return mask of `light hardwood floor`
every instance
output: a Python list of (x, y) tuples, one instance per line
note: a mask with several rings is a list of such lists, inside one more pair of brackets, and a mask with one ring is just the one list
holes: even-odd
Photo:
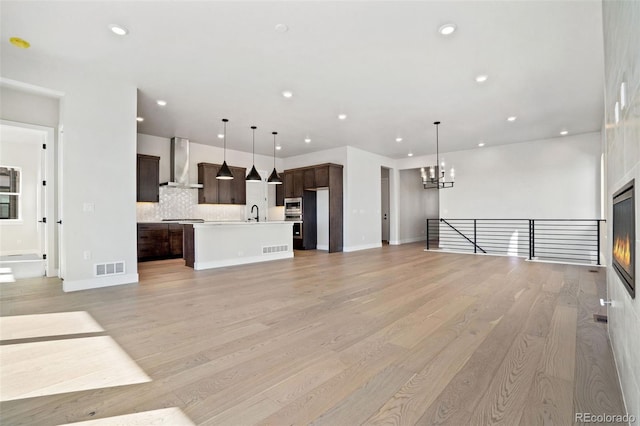
[(624, 410), (605, 324), (595, 323), (593, 313), (603, 313), (597, 299), (604, 295), (604, 269), (528, 262), (515, 258), (424, 252), (418, 243), (350, 253), (296, 252), (295, 259), (198, 272), (181, 266), (179, 261), (164, 261), (139, 264), (140, 284), (64, 294), (57, 280), (39, 280), (1, 285), (2, 316), (86, 310), (105, 331), (87, 336), (110, 335), (150, 378), (152, 382), (2, 402), (0, 424), (60, 424), (172, 407), (180, 408), (194, 423), (207, 425), (292, 424), (340, 425), (377, 424), (515, 425), (572, 424), (576, 412), (623, 414)]

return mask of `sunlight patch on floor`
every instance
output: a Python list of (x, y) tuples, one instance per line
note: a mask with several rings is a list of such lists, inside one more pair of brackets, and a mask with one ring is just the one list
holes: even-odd
[(8, 283), (15, 282), (15, 278), (12, 272), (12, 269), (8, 267), (0, 267), (0, 283)]
[(59, 426), (105, 426), (109, 425), (128, 426), (164, 425), (171, 426), (194, 426), (194, 423), (178, 408), (173, 407), (162, 409), (124, 415), (86, 421), (66, 424)]
[(152, 381), (110, 336), (81, 338), (5, 345), (0, 346), (0, 384), (0, 401), (4, 401), (92, 389), (148, 382)]
[(103, 332), (104, 330), (93, 318), (90, 314), (84, 311), (79, 311), (75, 312), (64, 312), (44, 314), (12, 316), (0, 317), (0, 340), (7, 340), (76, 334), (87, 333)]

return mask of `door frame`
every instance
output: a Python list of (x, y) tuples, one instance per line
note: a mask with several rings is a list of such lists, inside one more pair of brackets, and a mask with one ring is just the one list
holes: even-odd
[(47, 221), (43, 224), (45, 229), (41, 237), (41, 249), (42, 253), (47, 254), (47, 259), (45, 260), (46, 274), (47, 277), (57, 277), (59, 272), (59, 267), (55, 260), (59, 255), (59, 250), (56, 243), (55, 232), (56, 219), (55, 202), (56, 179), (55, 174), (55, 128), (1, 119), (0, 119), (0, 124), (8, 126), (17, 127), (32, 130), (42, 134), (43, 144), (46, 144), (47, 149), (44, 149), (38, 180), (46, 181), (46, 185), (39, 185), (40, 191), (38, 197), (38, 215), (46, 217)]

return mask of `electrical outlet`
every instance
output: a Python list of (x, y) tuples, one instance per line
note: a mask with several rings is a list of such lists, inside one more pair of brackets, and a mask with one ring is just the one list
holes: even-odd
[(87, 202), (83, 203), (83, 211), (86, 212), (94, 212), (94, 208), (95, 208), (93, 203), (92, 203)]
[(83, 256), (84, 260), (90, 260), (91, 258), (91, 252), (89, 250), (85, 250), (83, 253)]

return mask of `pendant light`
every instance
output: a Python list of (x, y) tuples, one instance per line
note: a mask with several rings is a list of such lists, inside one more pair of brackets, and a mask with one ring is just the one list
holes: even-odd
[(246, 181), (251, 182), (260, 182), (263, 180), (262, 179), (255, 167), (255, 131), (257, 127), (255, 126), (251, 126), (251, 127), (253, 134), (253, 150), (252, 148), (253, 156), (253, 163), (252, 168), (250, 172), (246, 177)]
[(275, 165), (276, 138), (277, 132), (272, 132), (274, 140), (273, 147), (273, 157), (274, 167), (272, 172), (268, 179), (268, 184), (282, 184), (282, 180), (278, 174)]
[(222, 167), (219, 170), (216, 176), (216, 179), (220, 179), (227, 180), (233, 179), (234, 177), (226, 162), (226, 123), (230, 120), (226, 119), (222, 119), (223, 124), (224, 128), (223, 136), (224, 146), (224, 159)]
[(437, 121), (433, 123), (436, 127), (436, 165), (429, 167), (427, 171), (422, 167), (421, 172), (422, 182), (425, 189), (440, 189), (451, 188), (454, 186), (455, 172), (452, 167), (450, 171), (450, 181), (446, 181), (445, 162), (439, 163), (439, 136), (438, 127), (441, 123)]

